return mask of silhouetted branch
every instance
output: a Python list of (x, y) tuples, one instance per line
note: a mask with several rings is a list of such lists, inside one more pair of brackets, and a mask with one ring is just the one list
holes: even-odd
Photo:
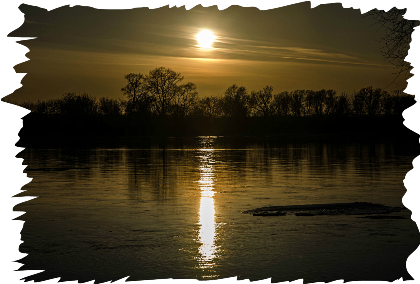
[(380, 29), (384, 29), (385, 35), (381, 40), (384, 44), (382, 51), (385, 58), (393, 65), (397, 68), (397, 75), (394, 79), (386, 88), (393, 84), (400, 75), (403, 74), (407, 77), (409, 77), (410, 71), (413, 68), (410, 63), (405, 61), (405, 57), (407, 56), (412, 33), (415, 27), (419, 25), (420, 21), (403, 19), (403, 15), (406, 13), (406, 9), (397, 9), (395, 7), (387, 12), (375, 9), (367, 13), (368, 16), (372, 16), (377, 20), (376, 24), (380, 25)]

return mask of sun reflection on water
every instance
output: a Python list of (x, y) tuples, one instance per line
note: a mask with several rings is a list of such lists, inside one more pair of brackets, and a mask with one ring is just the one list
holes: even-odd
[(216, 230), (215, 213), (214, 198), (213, 200), (214, 192), (214, 170), (213, 166), (214, 162), (213, 157), (214, 149), (204, 148), (199, 150), (200, 152), (200, 177), (199, 184), (201, 192), (199, 219), (199, 223), (200, 227), (198, 237), (200, 243), (199, 252), (199, 268), (203, 269), (208, 268), (212, 268), (215, 266), (214, 259), (217, 253), (217, 246), (214, 244), (217, 236)]

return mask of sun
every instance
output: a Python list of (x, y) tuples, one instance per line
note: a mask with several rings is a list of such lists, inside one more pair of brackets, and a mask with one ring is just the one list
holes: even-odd
[(201, 30), (196, 36), (196, 38), (198, 42), (198, 46), (202, 48), (211, 49), (212, 47), (213, 49), (212, 44), (216, 38), (216, 36), (209, 30)]

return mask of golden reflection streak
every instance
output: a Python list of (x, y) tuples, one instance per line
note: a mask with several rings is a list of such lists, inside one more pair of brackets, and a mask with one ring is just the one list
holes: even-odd
[(200, 227), (198, 237), (201, 244), (199, 248), (200, 257), (199, 258), (199, 268), (203, 269), (206, 268), (212, 268), (215, 264), (213, 260), (215, 258), (217, 250), (215, 243), (216, 235), (215, 210), (213, 197), (214, 195), (213, 187), (214, 183), (214, 173), (212, 156), (214, 149), (200, 149), (201, 154), (200, 157), (201, 164), (199, 169), (200, 171), (200, 178), (199, 182), (201, 193), (199, 219), (199, 223)]

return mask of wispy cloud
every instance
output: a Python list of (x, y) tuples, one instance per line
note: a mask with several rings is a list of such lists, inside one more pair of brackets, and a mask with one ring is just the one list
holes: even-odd
[(216, 48), (216, 52), (234, 55), (257, 57), (261, 60), (279, 60), (283, 59), (296, 60), (303, 60), (314, 61), (338, 64), (367, 65), (365, 66), (390, 66), (388, 65), (370, 61), (354, 55), (332, 52), (319, 49), (288, 46), (260, 45), (265, 43), (264, 42), (255, 40), (246, 40), (230, 38), (227, 40), (222, 39), (218, 42), (226, 44), (221, 44), (219, 48)]
[(283, 57), (281, 58), (288, 59), (303, 60), (314, 61), (325, 62), (343, 64), (357, 65), (366, 66), (387, 67), (391, 67), (391, 65), (379, 64), (363, 62), (355, 62), (345, 61), (331, 60), (314, 58), (310, 58), (306, 57), (307, 58), (291, 57)]
[(290, 52), (298, 54), (303, 54), (309, 56), (327, 57), (332, 58), (341, 58), (357, 60), (360, 58), (353, 56), (349, 55), (340, 53), (327, 52), (322, 50), (316, 49), (305, 48), (297, 47), (287, 47), (265, 46), (256, 46), (254, 47), (269, 50), (275, 50), (278, 52)]
[(51, 26), (50, 27), (54, 26), (54, 27), (58, 25), (56, 24), (54, 24), (42, 21), (36, 21), (25, 19), (24, 22), (24, 24), (37, 25)]
[(43, 23), (35, 21), (30, 21), (32, 20), (25, 19), (24, 22), (24, 24), (43, 24)]
[[(291, 46), (276, 46), (276, 41), (266, 41), (251, 39), (245, 39), (230, 37), (222, 34), (217, 36), (215, 43), (215, 47), (211, 50), (212, 54), (208, 53), (202, 54), (203, 57), (207, 57), (212, 56), (219, 59), (223, 58), (230, 59), (243, 59), (265, 61), (281, 61), (285, 59), (290, 60), (300, 60), (338, 64), (366, 66), (389, 67), (389, 64), (382, 64), (364, 59), (364, 58), (351, 54), (332, 52), (315, 48), (307, 48)], [(179, 57), (188, 57), (187, 53), (191, 51), (195, 52), (198, 50), (190, 50), (195, 47), (191, 43), (195, 35), (200, 30), (197, 28), (185, 27), (185, 29), (178, 30), (171, 33), (154, 33), (160, 36), (189, 40), (190, 44), (184, 48), (177, 46), (176, 51), (184, 51), (179, 53)], [(154, 51), (161, 50), (158, 46), (153, 47)], [(196, 52), (193, 56), (200, 56)], [(167, 50), (168, 46), (161, 49)]]

